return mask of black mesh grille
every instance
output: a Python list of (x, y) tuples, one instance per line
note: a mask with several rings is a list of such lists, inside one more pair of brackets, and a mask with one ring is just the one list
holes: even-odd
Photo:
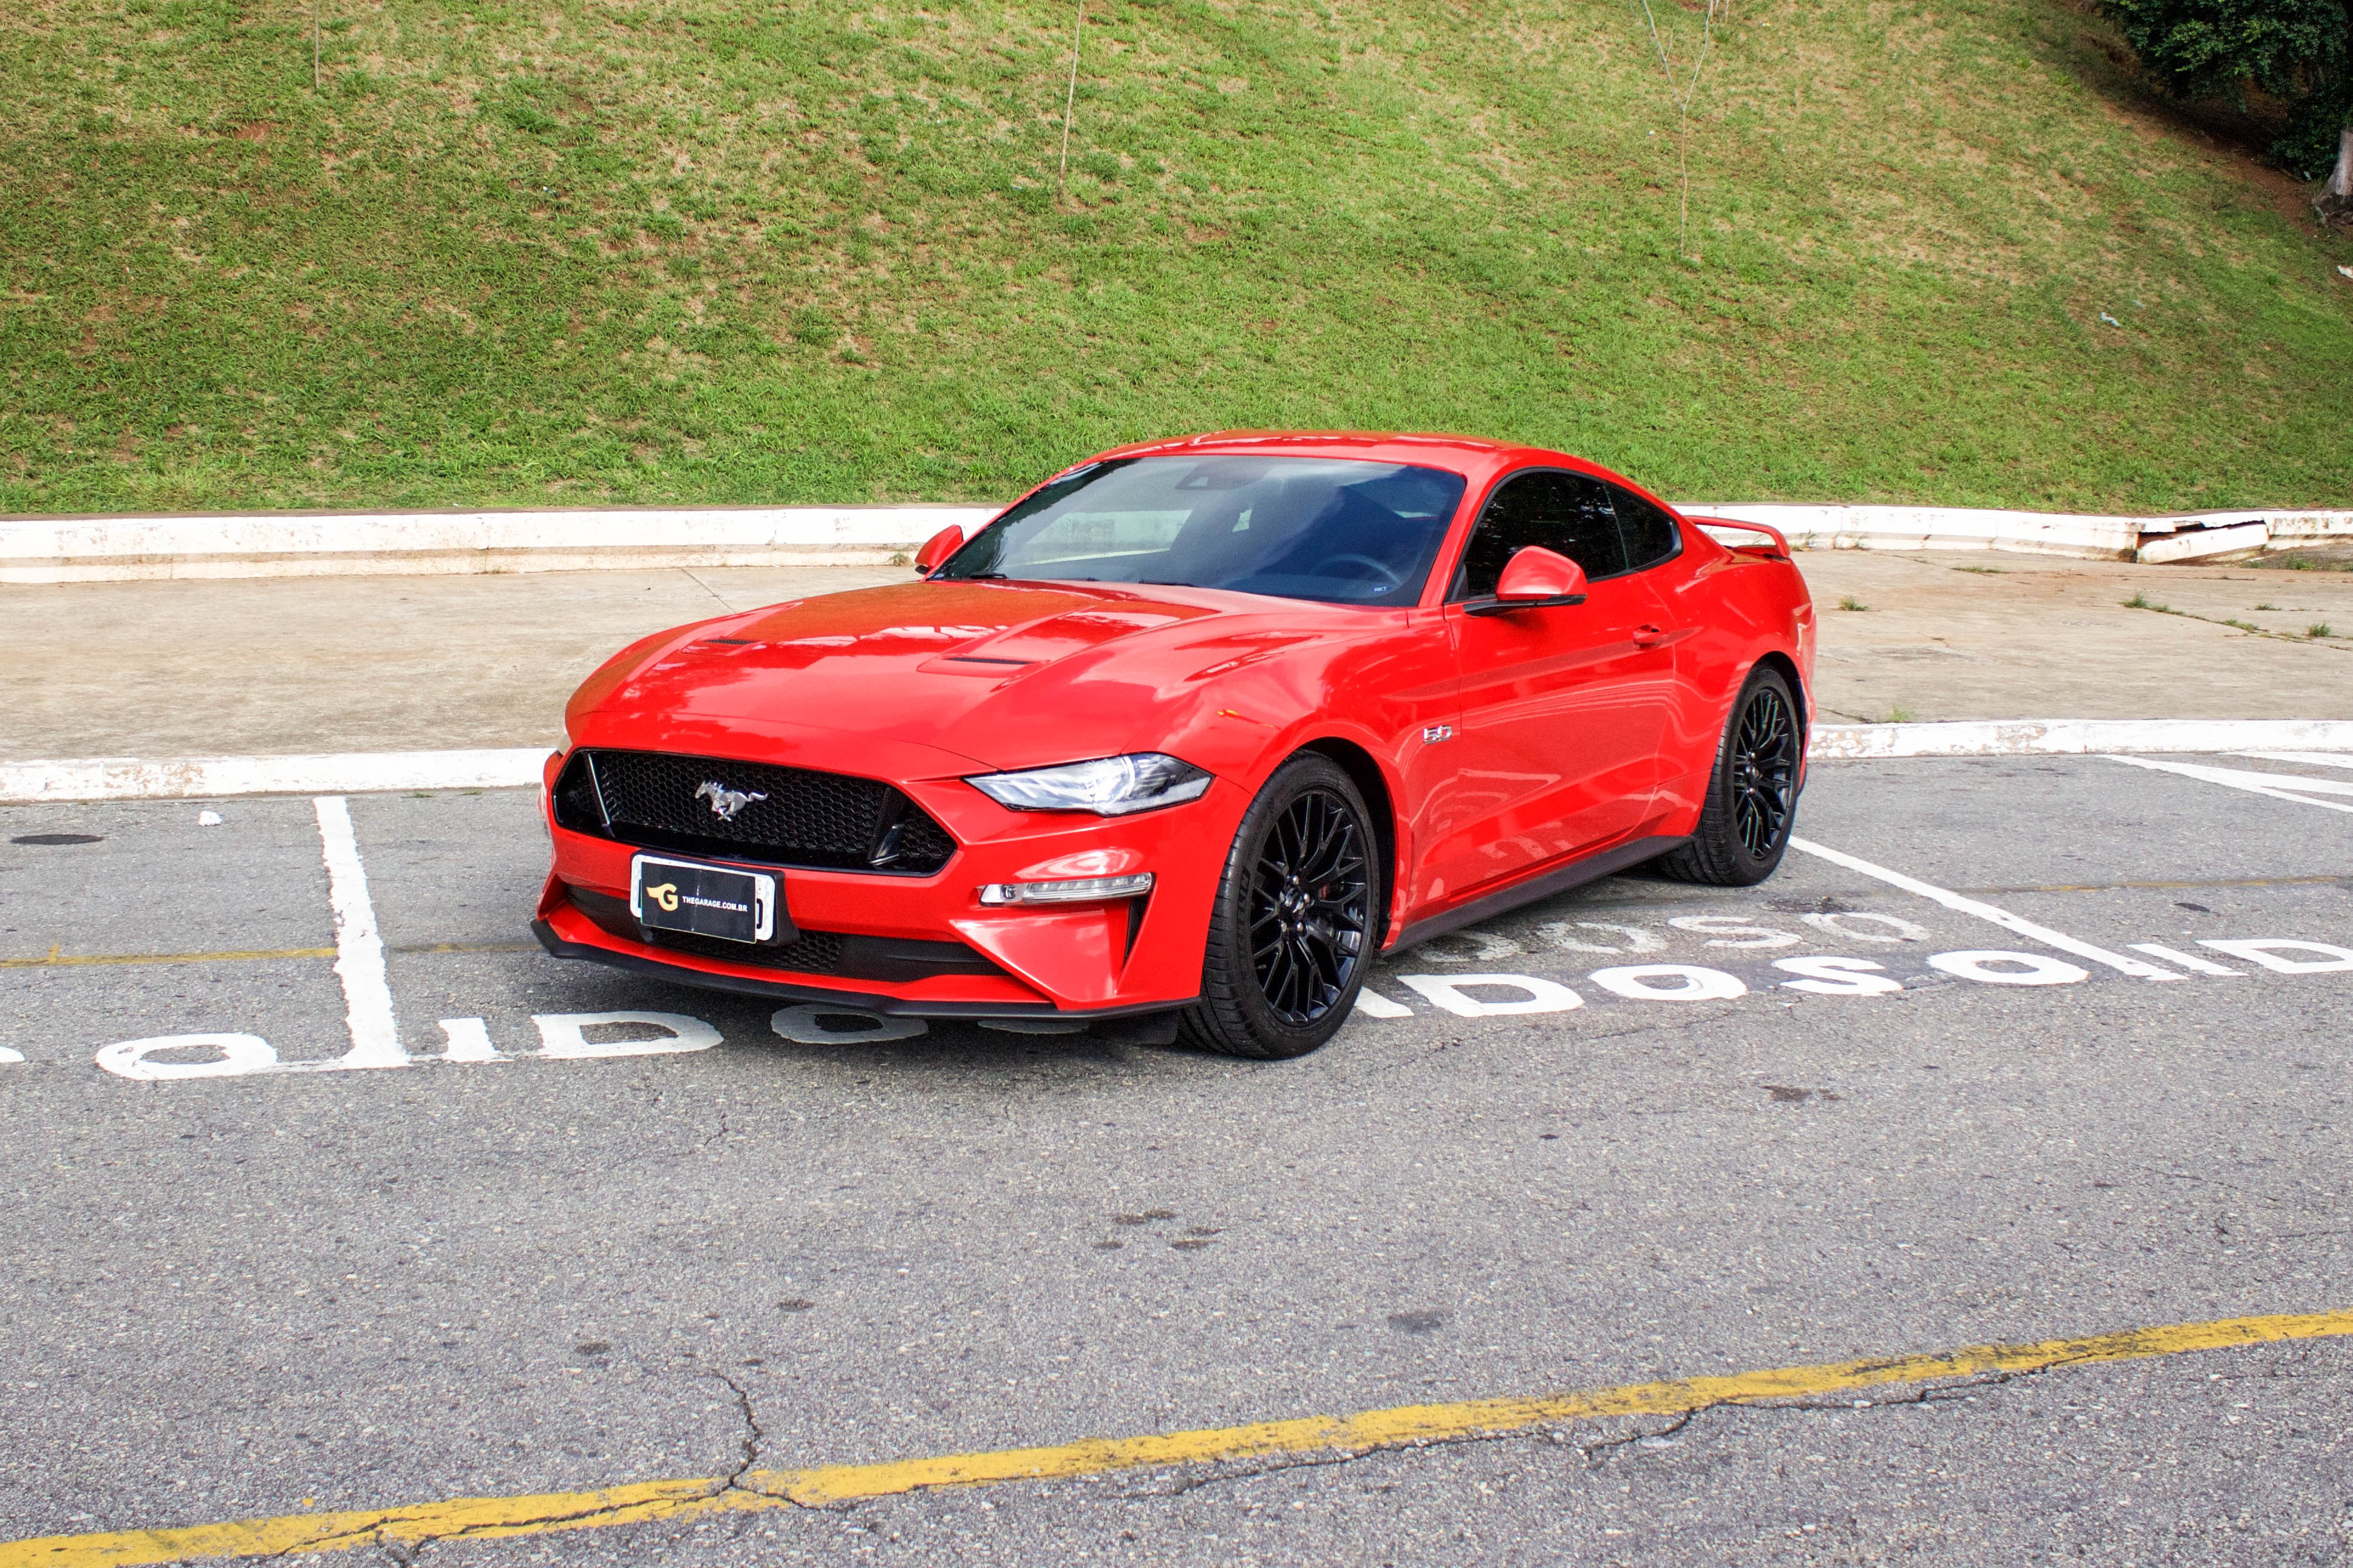
[(797, 942), (782, 947), (765, 947), (683, 932), (647, 931), (646, 938), (655, 946), (734, 963), (786, 970), (810, 974), (831, 975), (839, 966), (846, 939), (841, 933), (803, 930)]
[(801, 929), (795, 942), (779, 946), (735, 942), (691, 933), (657, 931), (639, 926), (625, 900), (583, 888), (567, 886), (568, 899), (607, 933), (622, 939), (741, 964), (846, 978), (905, 983), (952, 975), (1002, 975), (1003, 970), (962, 942), (874, 936)]
[[(556, 818), (564, 827), (638, 845), (789, 867), (930, 874), (943, 867), (957, 847), (946, 831), (892, 785), (872, 780), (823, 772), (704, 757), (628, 751), (583, 750), (568, 763), (554, 791)], [(714, 807), (731, 802), (735, 809), (723, 818)]]

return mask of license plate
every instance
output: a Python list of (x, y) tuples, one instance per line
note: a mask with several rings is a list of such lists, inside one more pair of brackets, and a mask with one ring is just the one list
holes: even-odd
[(694, 933), (745, 944), (775, 942), (780, 928), (788, 940), (792, 933), (789, 919), (779, 907), (778, 880), (776, 876), (640, 854), (633, 858), (630, 903), (633, 915), (645, 927)]

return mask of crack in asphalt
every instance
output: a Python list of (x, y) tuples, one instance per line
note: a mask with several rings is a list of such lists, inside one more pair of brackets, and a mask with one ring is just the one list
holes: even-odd
[(733, 1395), (744, 1424), (740, 1461), (713, 1495), (732, 1490), (747, 1489), (741, 1486), (742, 1479), (756, 1463), (760, 1447), (765, 1442), (765, 1434), (758, 1422), (749, 1393), (745, 1387), (727, 1373), (715, 1368), (705, 1368), (707, 1373), (728, 1388)]
[[(1921, 1408), (1962, 1401), (1972, 1394), (2096, 1361), (2097, 1357), (2068, 1357), (2040, 1366), (1922, 1384), (1903, 1394), (1853, 1400), (1738, 1398), (1710, 1402), (1679, 1413), (1666, 1423), (1575, 1445), (1577, 1460), (1597, 1467), (1620, 1450), (1658, 1444), (1687, 1430), (1703, 1416), (1725, 1412), (1743, 1414), (1859, 1414), (1885, 1409)], [(1298, 1471), (1343, 1468), (1370, 1458), (1401, 1456), (1419, 1451), (1514, 1442), (1567, 1445), (1570, 1427), (1548, 1426), (1373, 1444), (1360, 1448), (1297, 1454), (1232, 1468), (1196, 1468), (1192, 1473), (1173, 1473), (1168, 1485), (1096, 1495), (1105, 1500), (1140, 1501), (1173, 1499), (1213, 1486)], [(412, 1568), (420, 1552), (435, 1543), (526, 1527), (579, 1523), (628, 1510), (620, 1508), (596, 1508), (411, 1536), (386, 1537), (382, 1526), (341, 1536), (323, 1537), (267, 1555), (273, 1557), (375, 1544), (399, 1568)], [(828, 1504), (807, 1504), (785, 1493), (744, 1485), (765, 1440), (749, 1389), (723, 1371), (702, 1369), (730, 1390), (743, 1424), (739, 1463), (708, 1490), (681, 1502), (704, 1502), (737, 1491), (803, 1513), (849, 1514), (888, 1498), (852, 1499)], [(924, 1486), (901, 1497), (955, 1489)]]
[[(322, 1536), (263, 1555), (261, 1560), (278, 1560), (290, 1555), (373, 1546), (398, 1568), (413, 1568), (420, 1554), (431, 1545), (491, 1534), (508, 1534), (517, 1530), (584, 1523), (632, 1511), (630, 1507), (602, 1506), (415, 1534), (388, 1535), (385, 1524), (341, 1534)], [(712, 1367), (700, 1370), (728, 1388), (743, 1425), (737, 1464), (714, 1485), (698, 1494), (677, 1500), (683, 1505), (701, 1504), (738, 1491), (798, 1511), (823, 1512), (834, 1510), (804, 1503), (787, 1494), (744, 1485), (744, 1479), (754, 1468), (765, 1438), (748, 1389), (734, 1378)], [(658, 1515), (641, 1522), (657, 1522)]]
[[(1581, 1459), (1592, 1466), (1614, 1450), (1673, 1438), (1703, 1416), (1720, 1412), (1853, 1414), (1885, 1408), (1922, 1407), (1965, 1398), (1969, 1393), (2078, 1364), (2073, 1358), (2031, 1370), (2000, 1372), (1950, 1381), (1924, 1384), (1912, 1392), (1890, 1397), (1850, 1401), (1732, 1399), (1705, 1404), (1680, 1413), (1663, 1426), (1635, 1430), (1575, 1446)], [(1168, 1486), (1109, 1494), (1113, 1500), (1153, 1500), (1179, 1497), (1207, 1487), (1300, 1470), (1342, 1467), (1367, 1458), (1401, 1455), (1422, 1450), (1512, 1442), (1566, 1443), (1567, 1427), (1549, 1427), (1409, 1440), (1341, 1451), (1286, 1458), (1242, 1468), (1179, 1476)]]

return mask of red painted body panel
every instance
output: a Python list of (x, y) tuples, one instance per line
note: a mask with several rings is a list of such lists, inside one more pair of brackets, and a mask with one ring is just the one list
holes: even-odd
[[(790, 602), (643, 638), (589, 678), (565, 710), (570, 744), (726, 757), (860, 775), (893, 784), (948, 829), (959, 849), (931, 877), (788, 869), (782, 874), (786, 910), (802, 929), (967, 944), (1003, 972), (900, 982), (836, 981), (649, 947), (607, 933), (572, 903), (566, 888), (626, 899), (631, 847), (554, 825), (554, 865), (540, 914), (553, 936), (591, 955), (660, 964), (685, 979), (789, 984), (797, 993), (882, 995), (916, 1012), (986, 1004), (1089, 1013), (1182, 1004), (1197, 994), (1209, 912), (1227, 851), (1250, 799), (1282, 761), (1308, 744), (1332, 749), (1377, 789), (1395, 837), (1388, 935), (1633, 840), (1689, 835), (1735, 694), (1760, 659), (1785, 660), (1810, 717), (1814, 612), (1785, 549), (1726, 549), (1683, 519), (1682, 553), (1655, 568), (1588, 584), (1587, 604), (1473, 617), (1443, 602), (1454, 563), (1493, 485), (1523, 467), (1567, 468), (1644, 491), (1606, 470), (1557, 453), (1455, 437), (1229, 433), (1118, 449), (1113, 456), (1248, 451), (1410, 462), (1462, 473), (1468, 488), (1417, 605), (1366, 609), (1181, 586), (926, 580)], [(1174, 754), (1216, 775), (1200, 800), (1124, 817), (1008, 810), (963, 781), (968, 775), (1147, 751)], [(982, 884), (1150, 869), (1157, 883), (1134, 925), (1129, 904), (983, 907)]]

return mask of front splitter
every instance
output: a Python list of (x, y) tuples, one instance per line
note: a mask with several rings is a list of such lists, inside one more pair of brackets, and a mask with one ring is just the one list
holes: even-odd
[(933, 1001), (712, 973), (565, 939), (556, 933), (548, 920), (533, 920), (531, 930), (551, 956), (593, 963), (669, 983), (777, 1000), (835, 1005), (846, 1009), (882, 1016), (950, 1019), (1030, 1018), (1084, 1023), (1175, 1011), (1192, 1005), (1198, 998), (1085, 1010), (1060, 1009), (1049, 1004)]

